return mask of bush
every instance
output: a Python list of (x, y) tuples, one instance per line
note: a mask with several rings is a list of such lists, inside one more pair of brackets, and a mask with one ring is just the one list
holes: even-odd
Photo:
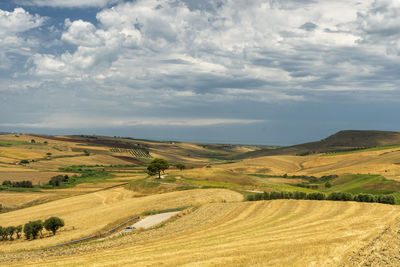
[(395, 199), (393, 195), (381, 195), (379, 199), (379, 203), (389, 204), (394, 205), (395, 203)]
[(271, 201), (273, 199), (282, 199), (282, 193), (280, 192), (274, 192), (276, 191), (270, 193), (270, 197)]
[(40, 234), (43, 228), (43, 222), (40, 220), (36, 220), (38, 221), (31, 221), (25, 224), (23, 229), (26, 239), (31, 239), (29, 238), (36, 239), (40, 231)]
[(62, 227), (64, 226), (64, 221), (61, 219), (57, 217), (51, 217), (46, 220), (45, 220), (44, 224), (43, 224), (46, 230), (50, 231), (55, 235), (57, 230)]
[(317, 192), (315, 193), (311, 193), (307, 194), (307, 199), (312, 200), (325, 200), (326, 198), (325, 194)]
[(246, 201), (254, 201), (254, 195), (250, 194), (252, 195), (247, 195), (246, 197)]
[(352, 194), (348, 193), (340, 192), (332, 192), (332, 193), (328, 195), (327, 200), (340, 201), (352, 201), (353, 199), (353, 198)]
[(270, 194), (270, 193), (264, 191), (262, 195), (263, 197), (262, 196), (263, 200), (270, 200), (271, 199)]
[(180, 163), (179, 163), (175, 165), (176, 167), (177, 168), (182, 171), (182, 170), (186, 169), (186, 166), (184, 164)]
[(304, 192), (295, 191), (293, 194), (293, 198), (296, 199), (306, 199), (307, 196), (308, 195)]
[(258, 201), (263, 199), (263, 194), (259, 193), (258, 193), (254, 195), (254, 200), (257, 201)]
[(5, 186), (11, 187), (12, 186), (12, 182), (8, 180), (4, 180), (6, 181), (3, 181), (2, 185)]
[(6, 228), (3, 228), (1, 225), (0, 228), (0, 235), (2, 238), (2, 240), (6, 240), (8, 235)]
[(332, 186), (329, 182), (328, 180), (325, 184), (326, 189), (327, 188), (331, 188)]
[(10, 240), (13, 240), (13, 236), (16, 230), (16, 227), (14, 226), (10, 226), (6, 228), (6, 231), (8, 235)]
[(68, 182), (69, 178), (68, 175), (59, 175), (52, 177), (49, 182), (50, 185), (55, 186), (59, 186), (66, 182)]
[(18, 225), (16, 228), (16, 231), (17, 239), (20, 239), (20, 235), (22, 230), (22, 225)]
[(360, 193), (362, 194), (358, 194), (354, 197), (354, 201), (361, 202), (379, 202), (379, 195), (377, 199), (375, 196), (374, 196), (370, 194), (364, 194)]

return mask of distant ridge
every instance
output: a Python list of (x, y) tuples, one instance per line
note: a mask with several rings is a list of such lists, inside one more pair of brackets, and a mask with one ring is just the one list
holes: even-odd
[(342, 130), (326, 138), (319, 141), (306, 143), (292, 146), (275, 149), (263, 149), (242, 154), (237, 158), (247, 158), (274, 155), (281, 155), (285, 154), (290, 155), (303, 155), (315, 153), (332, 152), (336, 152), (381, 146), (394, 145), (400, 145), (400, 132), (388, 131), (366, 130)]

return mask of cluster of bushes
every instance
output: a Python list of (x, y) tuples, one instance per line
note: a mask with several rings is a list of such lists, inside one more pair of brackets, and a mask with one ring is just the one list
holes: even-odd
[(246, 201), (270, 200), (277, 199), (297, 199), (320, 200), (345, 201), (370, 202), (372, 202), (395, 205), (395, 199), (393, 195), (377, 195), (365, 194), (361, 193), (353, 196), (351, 193), (340, 192), (336, 192), (330, 193), (327, 197), (325, 194), (318, 192), (308, 193), (296, 191), (294, 192), (267, 192), (252, 194), (246, 196)]
[(18, 240), (21, 236), (22, 230), (26, 239), (37, 239), (38, 235), (43, 236), (42, 230), (45, 229), (50, 232), (52, 232), (54, 236), (59, 228), (64, 227), (64, 221), (57, 217), (51, 217), (44, 221), (39, 220), (27, 222), (22, 228), (22, 225), (16, 226), (0, 227), (0, 235), (2, 238), (2, 240), (14, 240), (14, 236), (15, 234)]
[(59, 186), (69, 181), (69, 179), (68, 175), (58, 175), (53, 177), (52, 177), (49, 182), (50, 185), (55, 186)]
[(12, 226), (4, 227), (0, 226), (0, 236), (1, 236), (3, 241), (6, 240), (13, 240), (14, 235), (15, 233), (18, 239), (19, 239), (21, 235), (22, 227), (22, 225), (18, 225), (20, 226)]
[(4, 180), (6, 181), (3, 181), (2, 185), (6, 187), (10, 187), (27, 188), (33, 188), (33, 185), (31, 181), (20, 181), (12, 182), (8, 180)]

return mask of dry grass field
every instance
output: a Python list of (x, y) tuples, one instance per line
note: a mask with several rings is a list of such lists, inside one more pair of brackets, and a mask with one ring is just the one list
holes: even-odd
[(116, 165), (120, 164), (122, 165), (127, 164), (127, 162), (113, 157), (109, 155), (95, 154), (96, 155), (85, 156), (71, 157), (63, 158), (59, 158), (30, 163), (28, 167), (39, 170), (57, 170), (61, 167), (65, 167), (73, 165)]
[(9, 263), (17, 266), (91, 266), (216, 266), (340, 266), (352, 266), (350, 259), (374, 240), (382, 236), (387, 227), (398, 220), (399, 209), (395, 206), (349, 202), (340, 202), (296, 200), (275, 200), (254, 202), (205, 204), (198, 209), (160, 228), (131, 234), (121, 238), (82, 246), (45, 251), (39, 254), (32, 252), (25, 252), (6, 255), (2, 260), (4, 265), (9, 261), (20, 261)]
[(0, 192), (0, 202), (3, 206), (11, 208), (15, 208), (33, 201), (36, 201), (40, 199), (55, 197), (56, 193), (30, 192), (10, 192), (2, 191), (4, 192)]
[(169, 193), (138, 198), (133, 198), (134, 192), (121, 188), (113, 188), (115, 189), (106, 190), (63, 199), (27, 208), (6, 213), (0, 214), (0, 225), (5, 226), (23, 224), (32, 220), (45, 219), (52, 216), (57, 216), (64, 219), (66, 226), (55, 236), (28, 242), (22, 240), (13, 242), (0, 242), (0, 252), (8, 252), (23, 249), (44, 247), (89, 236), (107, 230), (112, 225), (140, 214), (145, 211), (157, 209), (162, 209), (205, 204), (203, 203), (229, 201), (239, 201), (243, 198), (241, 194), (229, 190), (217, 189), (192, 190)]
[[(336, 191), (353, 193), (392, 194), (400, 204), (400, 183), (386, 179), (400, 180), (400, 146), (325, 154), (311, 154), (303, 156), (293, 154), (263, 156), (238, 160), (242, 154), (257, 155), (258, 147), (170, 142), (158, 142), (97, 136), (73, 136), (47, 137), (32, 135), (0, 135), (0, 183), (5, 180), (28, 180), (43, 185), (53, 176), (64, 173), (58, 168), (79, 165), (68, 169), (70, 176), (77, 175), (61, 185), (30, 188), (13, 188), (6, 185), (1, 186), (0, 201), (6, 208), (0, 215), (0, 225), (4, 227), (55, 216), (64, 219), (65, 225), (54, 237), (46, 233), (44, 237), (31, 241), (24, 240), (0, 241), (0, 266), (159, 266), (353, 266), (358, 264), (375, 266), (400, 265), (400, 206), (369, 203), (300, 200), (283, 200), (243, 202), (243, 197), (254, 191), (293, 191), (330, 193)], [(161, 226), (145, 231), (139, 230), (123, 236), (102, 241), (94, 241), (73, 246), (41, 250), (50, 246), (104, 232), (124, 221), (147, 211), (169, 209), (193, 206)], [(147, 176), (145, 163), (151, 159), (135, 158), (138, 154), (129, 154), (125, 149), (143, 149), (152, 156), (168, 159), (171, 166), (162, 180)], [(329, 187), (321, 180), (306, 176), (334, 175), (329, 178)], [(185, 163), (186, 169), (181, 171), (173, 167), (177, 163)], [(16, 165), (22, 159), (30, 160), (30, 164)]]
[(187, 178), (206, 181), (211, 181), (227, 183), (232, 183), (242, 185), (252, 185), (256, 183), (252, 177), (247, 176), (240, 173), (225, 169), (213, 166), (212, 168), (202, 167), (204, 168), (198, 168), (180, 171), (169, 171), (168, 174), (172, 176), (182, 177)]
[(391, 179), (400, 180), (400, 150), (397, 148), (393, 149), (387, 149), (376, 151), (357, 152), (346, 154), (334, 154), (326, 155), (322, 154), (303, 156), (292, 156), (288, 155), (276, 156), (268, 156), (251, 159), (246, 159), (236, 163), (221, 165), (219, 167), (233, 170), (244, 173), (263, 173), (271, 175), (281, 175), (285, 174), (292, 175), (307, 175), (320, 176), (334, 174), (340, 175), (343, 174), (352, 174), (363, 173), (380, 174)]
[(37, 184), (41, 183), (42, 184), (47, 183), (50, 179), (51, 177), (62, 174), (63, 175), (68, 174), (66, 175), (71, 175), (71, 173), (49, 172), (42, 172), (31, 170), (27, 171), (8, 172), (0, 171), (0, 183), (4, 181), (4, 180), (15, 181), (19, 181), (28, 180), (32, 182), (33, 184)]

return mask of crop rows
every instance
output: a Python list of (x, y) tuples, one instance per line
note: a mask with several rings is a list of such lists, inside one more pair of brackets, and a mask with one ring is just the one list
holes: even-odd
[(150, 154), (147, 150), (143, 149), (129, 149), (117, 148), (113, 148), (109, 150), (113, 153), (128, 153), (132, 155), (132, 157), (137, 158), (151, 158)]

